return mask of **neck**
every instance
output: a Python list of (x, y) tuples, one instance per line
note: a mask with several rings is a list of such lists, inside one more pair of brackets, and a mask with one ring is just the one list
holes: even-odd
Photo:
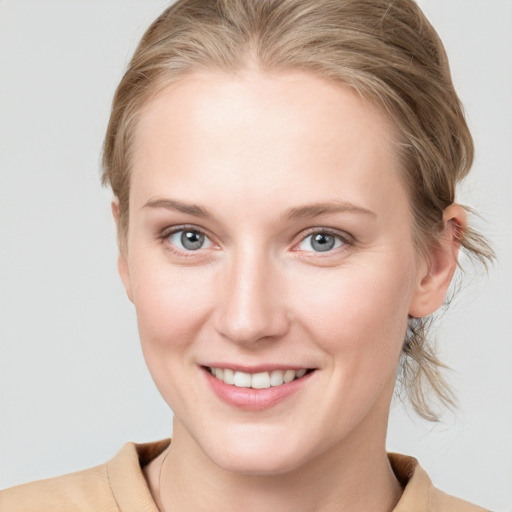
[(208, 511), (212, 510), (237, 511), (243, 506), (244, 512), (280, 512), (288, 510), (324, 512), (337, 511), (351, 512), (360, 511), (391, 512), (399, 499), (402, 490), (391, 468), (385, 450), (385, 424), (382, 439), (375, 438), (375, 423), (368, 423), (368, 436), (362, 436), (362, 429), (358, 429), (358, 439), (348, 438), (332, 449), (297, 469), (278, 475), (249, 475), (230, 472), (220, 467), (208, 458), (179, 422), (176, 422), (171, 447), (152, 463), (146, 475), (161, 512), (180, 510)]

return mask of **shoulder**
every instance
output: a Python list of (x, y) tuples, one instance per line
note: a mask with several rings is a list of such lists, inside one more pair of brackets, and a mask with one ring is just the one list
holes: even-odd
[(389, 454), (388, 456), (392, 467), (397, 477), (404, 489), (402, 496), (393, 512), (490, 512), (486, 509), (470, 503), (464, 500), (448, 495), (435, 487), (426, 473), (415, 458), (397, 454)]
[(101, 510), (107, 512), (118, 511), (115, 501), (109, 486), (107, 464), (86, 470), (61, 476), (20, 485), (0, 492), (0, 512), (40, 512), (45, 511), (60, 512), (68, 511), (87, 512), (95, 510)]
[(108, 512), (143, 512), (157, 512), (141, 468), (154, 458), (168, 446), (169, 440), (159, 442), (137, 445), (133, 443), (126, 443), (115, 457), (106, 463), (86, 470), (61, 476), (20, 485), (0, 492), (0, 512)]
[(489, 512), (488, 510), (479, 506), (470, 503), (462, 499), (451, 496), (432, 486), (430, 492), (430, 496), (429, 496), (431, 507), (433, 511), (445, 512)]

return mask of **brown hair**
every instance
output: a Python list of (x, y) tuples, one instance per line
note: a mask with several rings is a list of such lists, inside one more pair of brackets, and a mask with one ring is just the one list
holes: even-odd
[[(398, 147), (403, 161), (403, 173), (411, 195), (416, 243), (420, 252), (427, 255), (439, 232), (444, 209), (454, 202), (456, 184), (466, 176), (472, 163), (473, 145), (460, 102), (452, 84), (446, 53), (436, 32), (415, 3), (410, 0), (178, 0), (161, 14), (146, 31), (115, 93), (103, 151), (103, 184), (109, 184), (119, 202), (119, 244), (124, 251), (129, 217), (130, 151), (138, 116), (147, 101), (171, 83), (195, 72), (213, 69), (235, 74), (254, 64), (262, 71), (304, 70), (343, 84), (384, 109), (396, 125), (399, 135)], [(443, 404), (452, 404), (452, 396), (439, 370), (443, 366), (426, 340), (426, 320), (411, 319), (404, 348), (401, 369), (407, 393), (416, 411), (425, 418), (435, 421), (437, 417), (429, 401), (427, 390), (431, 388)], [(460, 232), (461, 245), (468, 253), (484, 263), (493, 257), (492, 251), (483, 237), (469, 227)]]

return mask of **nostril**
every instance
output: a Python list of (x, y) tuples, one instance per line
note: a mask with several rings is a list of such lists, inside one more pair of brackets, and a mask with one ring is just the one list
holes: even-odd
[(275, 341), (283, 336), (288, 332), (290, 323), (288, 318), (284, 311), (281, 311), (279, 307), (259, 308), (258, 311), (247, 309), (226, 312), (222, 317), (219, 317), (216, 323), (216, 329), (219, 334), (225, 338), (237, 344), (248, 345), (265, 341)]

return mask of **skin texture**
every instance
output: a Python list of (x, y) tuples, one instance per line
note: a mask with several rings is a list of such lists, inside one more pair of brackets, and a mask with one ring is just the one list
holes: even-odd
[[(347, 88), (299, 71), (268, 75), (254, 70), (235, 76), (212, 72), (194, 75), (164, 90), (147, 105), (140, 119), (134, 143), (127, 250), (119, 257), (119, 270), (129, 298), (135, 304), (144, 356), (158, 389), (175, 414), (172, 446), (163, 464), (163, 456), (147, 468), (146, 475), (160, 508), (167, 510), (238, 510), (243, 502), (245, 510), (392, 510), (401, 492), (384, 453), (387, 418), (408, 316), (427, 316), (440, 306), (454, 271), (458, 247), (452, 223), (465, 224), (462, 209), (454, 204), (445, 213), (446, 228), (428, 263), (415, 252), (408, 193), (401, 179), (392, 125), (382, 113)], [(211, 390), (202, 367), (218, 362), (247, 366), (289, 365), (315, 369), (298, 391), (273, 406), (250, 412), (224, 403)], [(206, 235), (203, 247), (187, 251), (180, 243), (180, 234), (169, 233), (183, 225)], [(311, 231), (332, 233), (337, 236), (334, 249), (318, 253), (311, 244)], [(322, 204), (322, 208), (296, 211), (311, 204)], [(175, 200), (189, 207), (178, 212)], [(197, 206), (209, 214), (200, 216)]]

